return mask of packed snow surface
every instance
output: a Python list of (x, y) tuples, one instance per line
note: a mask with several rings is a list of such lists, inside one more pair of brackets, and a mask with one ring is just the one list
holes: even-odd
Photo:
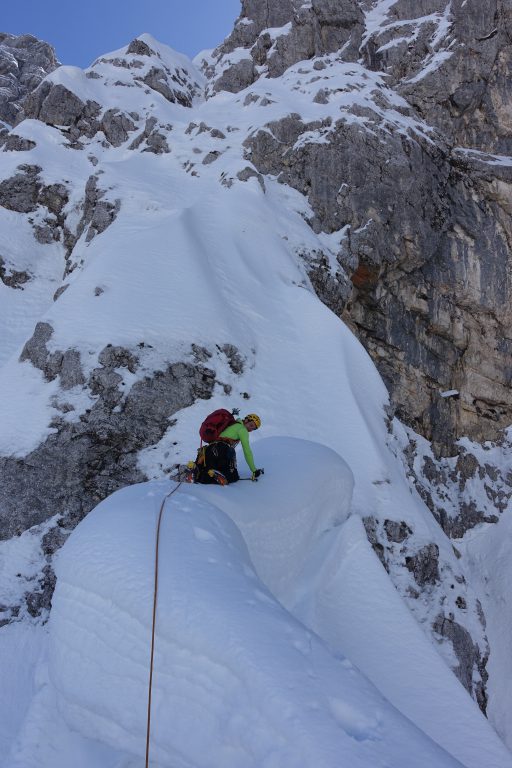
[[(340, 766), (340, 760), (354, 766), (454, 766), (458, 763), (397, 712), (348, 660), (333, 655), (317, 635), (303, 627), (275, 598), (256, 573), (239, 528), (214, 502), (217, 495), (233, 496), (243, 521), (257, 527), (268, 579), (300, 583), (298, 573), (307, 548), (332, 535), (346, 521), (352, 487), (351, 471), (335, 453), (317, 444), (276, 438), (262, 442), (259, 453), (265, 460), (282, 456), (280, 464), (269, 467), (268, 482), (210, 489), (209, 501), (188, 486), (168, 498), (161, 530), (156, 649), (153, 697), (152, 759), (160, 766), (283, 767)], [(151, 483), (124, 489), (100, 504), (73, 533), (57, 561), (58, 584), (51, 619), (49, 659), (50, 687), (54, 689), (58, 712), (68, 726), (83, 736), (140, 757), (144, 754), (156, 518), (163, 498), (173, 487), (165, 483)], [(306, 474), (309, 466), (316, 466), (314, 479)]]
[[(310, 441), (273, 437), (255, 442), (254, 451), (267, 472), (258, 483), (242, 482), (229, 487), (180, 485), (156, 481), (123, 489), (101, 503), (75, 530), (57, 558), (58, 581), (51, 618), (47, 661), (39, 665), (37, 690), (6, 765), (10, 768), (67, 768), (70, 753), (80, 768), (139, 766), (144, 754), (153, 591), (155, 533), (159, 512), (166, 497), (161, 527), (151, 747), (152, 765), (173, 768), (298, 768), (350, 766), (354, 768), (452, 768), (456, 766), (510, 768), (505, 751), (470, 698), (451, 674), (402, 604), (368, 544), (359, 518), (350, 513), (354, 477), (345, 462), (332, 450)], [(454, 748), (467, 749), (467, 760), (461, 762), (445, 749), (452, 732)], [(431, 700), (422, 712), (412, 705), (416, 697)], [(447, 713), (445, 703), (456, 703), (458, 714)], [(380, 681), (380, 692), (370, 680), (366, 668)], [(340, 650), (346, 644), (358, 666)], [(435, 704), (442, 712), (436, 723)], [(418, 727), (422, 717), (428, 728)]]

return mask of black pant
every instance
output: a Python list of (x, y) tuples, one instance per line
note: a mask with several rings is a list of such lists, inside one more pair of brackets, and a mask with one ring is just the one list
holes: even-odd
[(229, 484), (239, 480), (239, 475), (237, 470), (236, 455), (234, 447), (223, 441), (217, 441), (204, 447), (199, 450), (196, 462), (195, 482), (206, 484), (217, 482), (207, 472), (211, 469), (220, 472), (226, 479)]

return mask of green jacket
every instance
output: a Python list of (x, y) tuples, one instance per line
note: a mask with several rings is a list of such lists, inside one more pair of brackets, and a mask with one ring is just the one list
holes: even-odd
[(255, 473), (256, 469), (252, 452), (249, 442), (249, 432), (240, 420), (225, 429), (220, 436), (222, 438), (228, 438), (232, 440), (241, 442), (245, 459), (251, 471)]

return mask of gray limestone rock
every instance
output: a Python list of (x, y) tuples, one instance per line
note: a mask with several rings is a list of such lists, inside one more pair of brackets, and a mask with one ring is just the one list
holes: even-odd
[(28, 612), (33, 618), (39, 617), (43, 611), (48, 611), (51, 607), (51, 599), (55, 588), (56, 578), (51, 565), (47, 564), (44, 567), (35, 590), (26, 594), (25, 599)]
[(84, 111), (86, 105), (75, 94), (62, 85), (45, 81), (34, 93), (29, 96), (25, 102), (24, 116), (40, 120), (50, 125), (69, 126), (77, 122)]
[[(370, 133), (341, 120), (329, 128), (327, 142), (298, 142), (300, 135), (323, 128), (322, 124), (304, 124), (298, 115), (291, 115), (252, 134), (246, 141), (247, 158), (261, 174), (271, 174), (306, 195), (315, 214), (309, 223), (315, 231), (333, 232), (348, 227), (346, 243), (339, 254), (338, 291), (332, 281), (313, 276), (320, 297), (353, 328), (372, 356), (389, 389), (399, 417), (433, 442), (437, 455), (453, 454), (456, 439), (465, 433), (475, 440), (495, 439), (512, 420), (511, 357), (508, 340), (512, 335), (511, 290), (508, 276), (512, 271), (510, 200), (512, 196), (511, 167), (491, 165), (482, 158), (477, 159), (448, 152), (440, 136), (437, 145), (417, 137), (394, 136), (376, 124)], [(444, 399), (441, 392), (454, 389), (461, 393), (457, 399)]]
[(0, 255), (0, 281), (5, 285), (10, 288), (23, 290), (23, 285), (31, 279), (29, 272), (12, 269)]
[(151, 117), (146, 120), (144, 129), (141, 132), (131, 143), (128, 148), (132, 150), (138, 149), (144, 144), (142, 151), (150, 152), (154, 154), (162, 154), (171, 152), (168, 144), (166, 136), (159, 130), (159, 126), (156, 118)]
[(401, 543), (407, 539), (412, 533), (412, 531), (408, 525), (403, 521), (399, 522), (390, 520), (384, 520), (384, 528), (388, 541), (397, 543)]
[(204, 165), (209, 165), (214, 162), (220, 157), (221, 153), (218, 151), (211, 151), (205, 155), (202, 161), (203, 166)]
[(13, 176), (0, 182), (0, 205), (8, 210), (15, 211), (22, 213), (27, 213), (35, 211), (37, 207), (39, 194), (42, 186), (39, 176), (40, 168), (36, 166), (19, 166), (18, 170), (21, 171)]
[[(205, 67), (205, 74), (213, 81), (213, 91), (225, 90), (237, 93), (255, 81), (262, 67), (270, 77), (278, 77), (292, 65), (298, 62), (342, 49), (346, 60), (355, 62), (359, 57), (359, 47), (362, 39), (364, 16), (357, 0), (314, 0), (310, 3), (305, 3), (300, 0), (274, 0), (263, 4), (254, 0), (243, 2), (240, 18), (231, 35), (212, 53), (216, 64)], [(230, 54), (241, 48), (247, 48), (248, 56), (231, 62)], [(218, 64), (221, 70), (217, 75)]]
[(73, 349), (69, 349), (64, 352), (56, 351), (51, 353), (47, 350), (47, 345), (53, 334), (53, 328), (48, 322), (38, 322), (32, 336), (26, 343), (19, 358), (20, 362), (28, 361), (42, 372), (47, 381), (52, 381), (59, 375), (61, 387), (66, 390), (76, 386), (85, 384), (85, 379), (82, 370), (79, 351)]
[(3, 146), (4, 151), (28, 151), (34, 148), (37, 145), (34, 141), (21, 137), (16, 134), (11, 132), (6, 136), (4, 141)]
[(139, 39), (135, 38), (129, 45), (127, 49), (127, 54), (130, 54), (140, 56), (154, 56), (157, 54), (150, 47), (147, 43)]
[(225, 344), (218, 348), (225, 356), (228, 362), (228, 364), (233, 373), (240, 375), (244, 372), (246, 360), (237, 347), (231, 344)]
[(44, 206), (48, 211), (48, 215), (44, 218), (43, 222), (33, 223), (34, 235), (38, 242), (46, 244), (61, 240), (65, 224), (63, 211), (69, 199), (69, 193), (67, 187), (63, 184), (58, 183), (46, 186), (42, 184), (39, 174), (41, 170), (40, 166), (22, 165), (17, 168), (20, 172), (0, 183), (0, 205), (8, 209), (23, 213), (29, 213), (34, 212)]
[(409, 478), (437, 521), (449, 537), (457, 539), (462, 538), (467, 531), (482, 523), (494, 523), (498, 521), (501, 514), (507, 510), (512, 499), (512, 475), (508, 469), (512, 450), (509, 440), (505, 439), (501, 447), (502, 455), (497, 466), (481, 464), (471, 452), (463, 445), (457, 445), (455, 456), (437, 458), (433, 455), (424, 455), (418, 462), (416, 442), (412, 440), (404, 454)]
[(320, 251), (310, 251), (300, 250), (298, 254), (304, 262), (313, 288), (316, 294), (326, 306), (339, 316), (342, 314), (352, 290), (352, 285), (345, 270), (338, 258), (339, 268), (334, 272), (326, 255)]
[(435, 544), (429, 544), (422, 548), (415, 554), (406, 557), (405, 562), (407, 569), (412, 573), (417, 584), (421, 587), (429, 584), (433, 585), (439, 582), (440, 578), (439, 571), (439, 547)]
[[(512, 120), (509, 106), (512, 94), (510, 79), (512, 56), (510, 45), (512, 14), (508, 0), (491, 0), (484, 4), (476, 0), (455, 0), (450, 5), (443, 0), (433, 0), (427, 4), (418, 0), (397, 0), (388, 11), (388, 19), (366, 43), (363, 51), (368, 67), (386, 72), (400, 92), (432, 123), (438, 126), (455, 144), (466, 145), (489, 151), (508, 153), (512, 152)], [(442, 18), (446, 27), (444, 35), (441, 25)], [(430, 14), (438, 14), (437, 19)]]
[[(44, 77), (59, 66), (52, 46), (28, 34), (17, 36), (5, 33), (0, 33), (0, 121), (4, 121), (9, 125), (14, 125), (17, 121), (23, 98), (38, 86)], [(10, 147), (16, 151), (15, 146)]]
[(86, 230), (86, 242), (90, 242), (96, 235), (100, 234), (108, 228), (115, 219), (120, 209), (121, 204), (119, 199), (112, 201), (104, 198), (106, 191), (99, 188), (99, 176), (96, 174), (90, 176), (86, 184), (83, 205), (83, 213), (74, 236), (69, 235), (68, 252), (70, 254), (76, 242)]
[(63, 390), (67, 390), (77, 386), (81, 386), (85, 384), (85, 378), (82, 370), (80, 354), (76, 349), (68, 349), (63, 354), (59, 369), (60, 383)]
[[(459, 666), (454, 669), (456, 675), (467, 690), (474, 695), (481, 709), (485, 715), (487, 704), (487, 695), (485, 685), (488, 679), (488, 674), (485, 667), (488, 659), (488, 654), (482, 655), (478, 646), (474, 642), (469, 632), (452, 618), (440, 614), (434, 623), (433, 629), (440, 637), (449, 641), (459, 662)], [(475, 680), (475, 669), (480, 673), (480, 680)]]
[(263, 192), (267, 191), (266, 190), (265, 184), (263, 176), (252, 168), (248, 166), (243, 169), (237, 173), (237, 178), (241, 181), (247, 181), (251, 178), (256, 178)]
[(44, 372), (49, 353), (46, 346), (53, 334), (53, 328), (49, 323), (43, 322), (38, 322), (32, 336), (25, 344), (20, 356), (20, 362), (29, 361), (36, 368)]
[(56, 84), (46, 80), (24, 99), (23, 109), (18, 116), (17, 122), (28, 118), (40, 120), (48, 125), (67, 129), (70, 141), (70, 146), (74, 148), (83, 148), (79, 141), (83, 137), (92, 138), (100, 128), (99, 117), (101, 109), (99, 104), (90, 100), (83, 102), (78, 96), (61, 84)]
[(218, 91), (224, 90), (230, 92), (237, 93), (253, 83), (256, 77), (256, 72), (254, 62), (251, 57), (239, 59), (236, 63), (229, 67), (216, 79), (214, 89)]
[[(184, 66), (177, 65), (170, 68), (165, 65), (159, 53), (152, 50), (148, 44), (139, 39), (135, 39), (128, 45), (126, 53), (127, 57), (115, 60), (109, 59), (107, 63), (129, 69), (141, 69), (147, 66), (147, 62), (131, 58), (131, 56), (138, 56), (152, 58), (153, 62), (148, 71), (143, 74), (134, 76), (134, 84), (141, 83), (152, 90), (160, 94), (169, 102), (179, 104), (185, 107), (191, 107), (195, 96), (201, 93), (201, 88), (191, 72)], [(107, 61), (105, 58), (98, 61)]]
[(148, 152), (159, 155), (171, 152), (166, 135), (157, 130), (153, 130), (146, 138), (146, 145), (142, 151), (144, 152)]
[(140, 380), (125, 394), (120, 370), (124, 367), (134, 370), (137, 363), (133, 352), (117, 347), (107, 347), (101, 354), (99, 364), (84, 384), (77, 355), (74, 350), (49, 355), (46, 345), (51, 337), (52, 329), (48, 324), (40, 323), (32, 339), (25, 348), (22, 357), (41, 369), (49, 379), (59, 374), (63, 386), (85, 385), (96, 398), (94, 405), (77, 422), (55, 421), (57, 431), (24, 459), (0, 457), (0, 470), (3, 480), (0, 492), (0, 537), (8, 538), (48, 519), (58, 513), (62, 514), (61, 526), (71, 529), (97, 503), (119, 487), (146, 479), (136, 465), (139, 450), (159, 442), (169, 425), (169, 418), (178, 411), (193, 404), (197, 398), (210, 399), (215, 383), (215, 373), (201, 364), (175, 363)]
[(159, 93), (168, 101), (172, 103), (177, 103), (190, 108), (192, 104), (192, 95), (187, 93), (181, 88), (172, 88), (172, 80), (181, 86), (185, 81), (181, 78), (163, 68), (154, 67), (142, 78), (142, 82), (152, 89)]
[(65, 229), (65, 214), (64, 210), (69, 200), (69, 189), (63, 184), (57, 184), (40, 187), (37, 201), (39, 206), (44, 206), (48, 211), (48, 215), (44, 218), (42, 223), (32, 223), (35, 238), (39, 243), (47, 244), (63, 240)]
[(46, 345), (50, 340), (53, 334), (53, 327), (48, 323), (37, 323), (34, 332), (23, 348), (20, 357), (20, 363), (29, 360), (34, 367), (44, 372), (46, 363), (49, 355)]
[(43, 553), (47, 556), (51, 556), (57, 552), (68, 538), (70, 531), (66, 530), (60, 525), (58, 524), (53, 527), (42, 537), (41, 546)]
[(363, 522), (368, 540), (371, 545), (373, 550), (386, 570), (389, 571), (388, 563), (385, 554), (385, 549), (379, 538), (378, 529), (378, 522), (376, 518), (372, 516), (363, 518)]
[[(403, 521), (380, 520), (372, 515), (363, 519), (367, 537), (374, 551), (384, 566), (396, 588), (413, 614), (426, 627), (430, 627), (433, 641), (450, 641), (457, 663), (452, 665), (453, 670), (467, 690), (476, 700), (484, 713), (487, 702), (487, 691), (486, 686), (488, 675), (486, 668), (489, 650), (485, 629), (485, 619), (481, 605), (470, 590), (462, 573), (455, 570), (451, 561), (441, 560), (439, 548), (434, 542), (418, 548), (411, 527)], [(414, 586), (406, 584), (412, 575)], [(404, 578), (404, 570), (409, 578)]]
[(128, 115), (116, 108), (106, 110), (100, 122), (100, 127), (109, 143), (113, 146), (117, 147), (126, 142), (129, 137), (129, 133), (135, 130), (137, 126)]

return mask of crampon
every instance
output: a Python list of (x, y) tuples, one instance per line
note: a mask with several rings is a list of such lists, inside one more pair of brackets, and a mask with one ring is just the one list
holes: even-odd
[(228, 482), (226, 478), (223, 474), (216, 470), (212, 469), (210, 469), (209, 471), (208, 469), (208, 474), (211, 478), (215, 480), (216, 483), (222, 486), (224, 486), (228, 484)]

